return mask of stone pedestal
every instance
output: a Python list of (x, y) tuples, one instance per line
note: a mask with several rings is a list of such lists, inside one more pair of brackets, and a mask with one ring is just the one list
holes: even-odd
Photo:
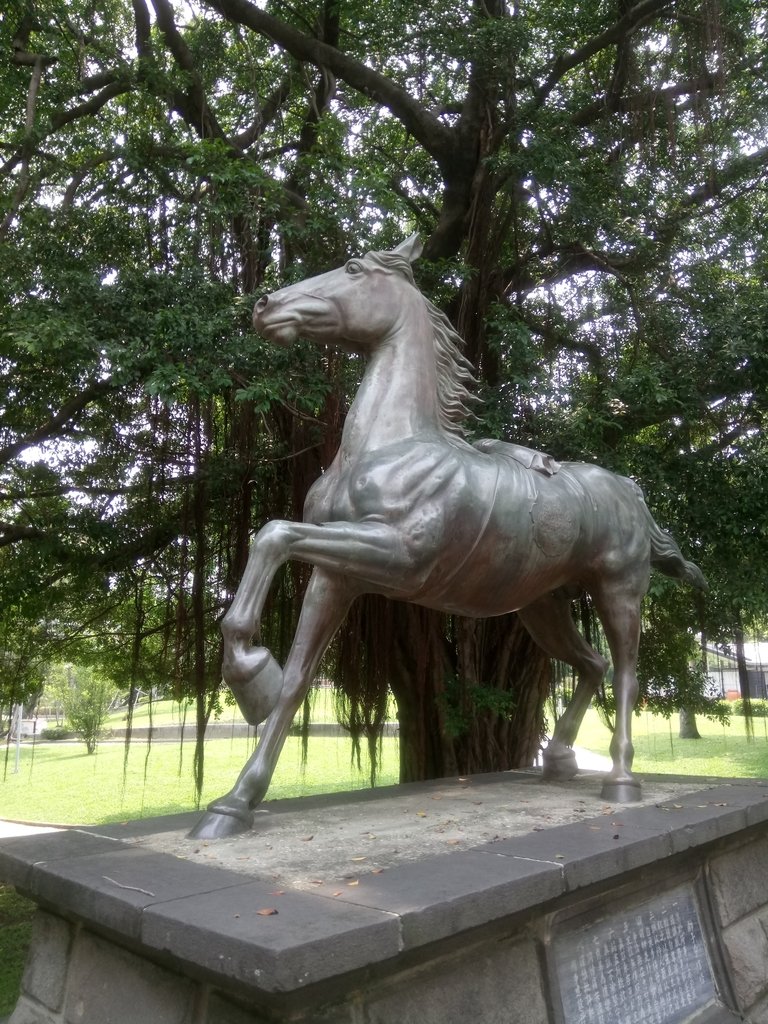
[[(607, 1024), (617, 985), (631, 1002), (626, 1019), (636, 1024), (739, 1021), (768, 1024), (768, 782), (645, 778), (643, 805), (610, 807), (600, 800), (600, 776), (583, 776), (567, 784), (545, 784), (535, 772), (508, 773), (268, 804), (251, 834), (208, 844), (185, 839), (195, 815), (0, 840), (0, 877), (37, 901), (40, 907), (14, 1024), (456, 1024)], [(697, 989), (696, 1016), (680, 1016), (688, 962), (706, 982)], [(664, 980), (672, 961), (678, 979)]]

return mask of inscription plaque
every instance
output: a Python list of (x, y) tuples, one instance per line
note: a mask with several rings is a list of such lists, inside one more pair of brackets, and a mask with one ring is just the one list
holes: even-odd
[(710, 956), (693, 892), (685, 888), (671, 891), (646, 902), (597, 919), (571, 919), (553, 939), (553, 953), (565, 1024), (682, 1024), (694, 1014), (711, 1006), (722, 1006), (717, 995)]

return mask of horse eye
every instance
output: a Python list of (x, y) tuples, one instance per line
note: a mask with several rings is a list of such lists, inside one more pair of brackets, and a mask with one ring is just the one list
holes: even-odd
[(348, 274), (358, 274), (363, 272), (363, 269), (359, 261), (353, 260), (347, 263), (345, 269)]

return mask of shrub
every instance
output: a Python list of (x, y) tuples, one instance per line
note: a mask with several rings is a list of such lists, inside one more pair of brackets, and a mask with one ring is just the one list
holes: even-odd
[(76, 735), (70, 730), (63, 726), (54, 726), (42, 730), (40, 735), (42, 740), (57, 741), (71, 739)]
[[(749, 707), (753, 718), (764, 718), (768, 717), (768, 700), (756, 698), (749, 701)], [(733, 714), (743, 716), (745, 713), (745, 702), (741, 697), (729, 703)]]

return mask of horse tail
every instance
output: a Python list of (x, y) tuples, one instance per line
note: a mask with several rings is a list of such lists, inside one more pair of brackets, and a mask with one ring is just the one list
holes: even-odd
[(651, 565), (670, 577), (683, 581), (695, 588), (704, 591), (708, 589), (707, 581), (699, 567), (694, 563), (684, 558), (679, 547), (671, 535), (660, 528), (645, 505), (648, 521), (651, 549)]

